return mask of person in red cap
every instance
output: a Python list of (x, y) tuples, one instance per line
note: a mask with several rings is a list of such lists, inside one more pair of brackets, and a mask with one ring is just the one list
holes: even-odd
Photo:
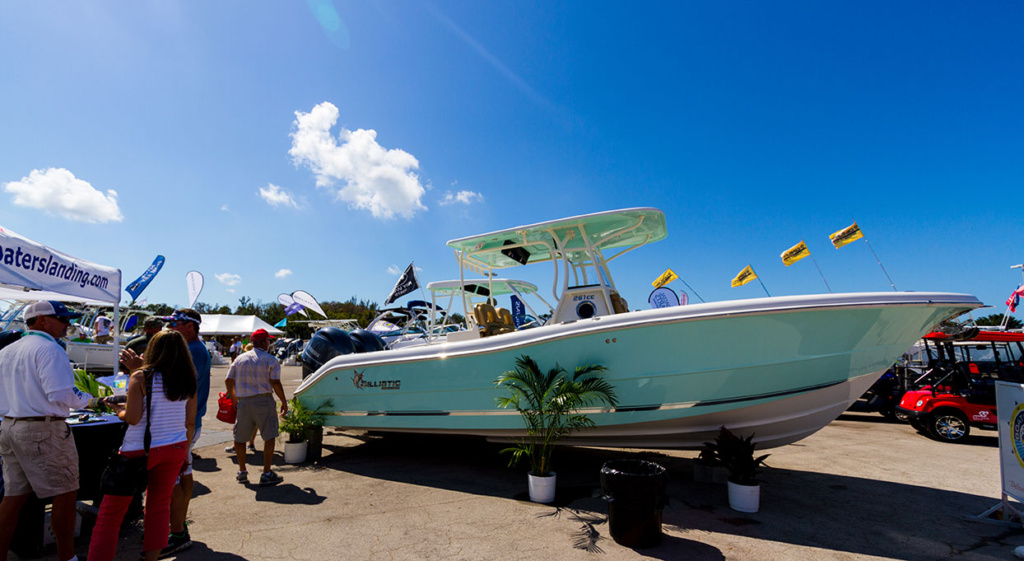
[(238, 467), (237, 481), (244, 484), (248, 483), (245, 443), (258, 427), (264, 446), (264, 458), (263, 472), (259, 481), (260, 486), (276, 485), (284, 479), (271, 470), (276, 438), (280, 432), (273, 393), (281, 400), (280, 411), (282, 417), (287, 411), (287, 402), (280, 379), (280, 363), (266, 351), (272, 338), (265, 329), (258, 329), (251, 334), (250, 339), (253, 349), (240, 355), (230, 366), (225, 381), (227, 392), (236, 405), (237, 415), (233, 434)]

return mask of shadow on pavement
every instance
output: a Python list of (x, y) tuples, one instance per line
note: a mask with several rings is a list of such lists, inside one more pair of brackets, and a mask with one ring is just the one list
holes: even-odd
[[(997, 499), (965, 493), (887, 481), (796, 470), (766, 469), (762, 476), (761, 513), (743, 514), (729, 509), (725, 484), (695, 483), (692, 479), (693, 459), (656, 452), (575, 447), (558, 448), (552, 461), (558, 475), (558, 491), (553, 505), (536, 505), (541, 516), (574, 512), (597, 548), (609, 538), (606, 525), (594, 518), (606, 519), (607, 505), (600, 497), (600, 469), (605, 461), (621, 458), (646, 459), (667, 468), (669, 505), (663, 512), (664, 529), (676, 535), (692, 532), (714, 532), (851, 554), (916, 560), (933, 559), (936, 548), (951, 552), (968, 551), (1024, 534), (1024, 530), (976, 524), (961, 520), (964, 515), (977, 515), (993, 505)], [(325, 445), (320, 467), (371, 478), (527, 502), (525, 467), (508, 468), (508, 456), (499, 453), (504, 445), (464, 437), (387, 435), (383, 437), (366, 437), (363, 443), (350, 446)], [(723, 559), (722, 552), (698, 542), (666, 534), (664, 543), (641, 553), (656, 558), (678, 558), (682, 549), (689, 559)]]
[(316, 490), (309, 488), (301, 488), (295, 485), (286, 483), (282, 483), (274, 486), (262, 487), (251, 483), (246, 487), (255, 489), (255, 500), (258, 502), (270, 502), (279, 504), (302, 505), (316, 505), (322, 503), (327, 498), (317, 494)]
[(187, 550), (175, 555), (175, 558), (184, 560), (191, 559), (201, 559), (205, 561), (244, 561), (246, 558), (227, 552), (221, 552), (212, 550), (204, 544), (200, 542), (193, 541), (193, 546)]

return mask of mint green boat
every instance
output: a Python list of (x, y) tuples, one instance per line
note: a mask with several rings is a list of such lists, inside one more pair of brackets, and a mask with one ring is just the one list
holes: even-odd
[(754, 433), (760, 448), (780, 446), (805, 438), (831, 422), (865, 391), (910, 346), (937, 324), (983, 305), (973, 295), (903, 292), (831, 294), (750, 299), (631, 311), (617, 292), (608, 264), (623, 254), (666, 237), (665, 215), (655, 208), (637, 208), (598, 213), (514, 228), (447, 242), (456, 251), (461, 283), (472, 283), (476, 295), (483, 280), (465, 278), (468, 271), (493, 279), (497, 270), (546, 263), (553, 269), (552, 295), (556, 304), (550, 318), (517, 329), (501, 318), (508, 315), (487, 303), (473, 305), (465, 291), (462, 298), (469, 329), (430, 339), (422, 345), (335, 357), (302, 382), (295, 395), (314, 407), (326, 399), (334, 401), (329, 426), (376, 431), (472, 435), (502, 440), (522, 435), (526, 429), (517, 412), (496, 408), (495, 398), (503, 395), (493, 382), (522, 355), (529, 355), (545, 370), (557, 363), (568, 369), (585, 364), (601, 364), (619, 399), (618, 407), (587, 410), (597, 427), (573, 435), (566, 444), (643, 448), (698, 448), (724, 426), (743, 434)]

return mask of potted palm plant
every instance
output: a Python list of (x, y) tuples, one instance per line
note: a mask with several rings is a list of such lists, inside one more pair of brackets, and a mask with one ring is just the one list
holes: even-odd
[(516, 440), (514, 445), (502, 451), (511, 453), (510, 466), (525, 458), (529, 461), (530, 470), (528, 476), (530, 499), (535, 502), (546, 503), (554, 500), (556, 475), (551, 466), (551, 456), (557, 442), (574, 431), (593, 426), (594, 422), (585, 414), (579, 412), (580, 408), (605, 404), (613, 407), (618, 403), (613, 388), (608, 382), (591, 374), (607, 370), (601, 365), (589, 365), (576, 367), (571, 377), (559, 364), (544, 373), (532, 358), (524, 355), (516, 359), (514, 370), (503, 373), (496, 381), (496, 386), (506, 389), (511, 395), (495, 399), (499, 408), (515, 408), (525, 421), (527, 436)]
[(296, 398), (292, 398), (289, 402), (288, 412), (283, 416), (279, 428), (281, 432), (285, 432), (289, 435), (285, 442), (285, 462), (293, 464), (302, 462), (306, 460), (309, 443), (312, 436), (318, 445), (321, 439), (315, 437), (320, 435), (324, 424), (323, 413), (332, 405), (329, 399), (313, 410)]
[(723, 426), (720, 430), (715, 443), (719, 458), (728, 471), (728, 495), (731, 508), (740, 512), (755, 513), (759, 510), (760, 487), (757, 477), (760, 468), (769, 454), (754, 457), (755, 445), (752, 441), (753, 433), (745, 438), (737, 436)]

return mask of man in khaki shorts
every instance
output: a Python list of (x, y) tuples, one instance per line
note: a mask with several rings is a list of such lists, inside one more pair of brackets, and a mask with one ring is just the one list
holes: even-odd
[(56, 540), (58, 561), (78, 560), (73, 547), (77, 491), (79, 487), (78, 457), (73, 436), (65, 420), (71, 409), (81, 409), (95, 404), (93, 397), (75, 389), (73, 372), (66, 351), (56, 342), (66, 334), (70, 320), (82, 316), (56, 301), (37, 301), (25, 308), (24, 316), (28, 329), (19, 340), (0, 350), (0, 413), (3, 417), (0, 433), (0, 454), (3, 458), (3, 473), (6, 495), (0, 505), (0, 561), (7, 561), (9, 549), (21, 510), (33, 491), (41, 499), (52, 498), (51, 527)]
[(257, 428), (264, 443), (264, 465), (259, 484), (263, 486), (279, 484), (283, 479), (271, 469), (276, 437), (280, 434), (274, 394), (281, 400), (280, 415), (287, 413), (287, 402), (280, 379), (280, 365), (275, 357), (267, 352), (271, 337), (265, 329), (258, 329), (249, 337), (254, 349), (240, 355), (230, 366), (225, 382), (227, 391), (236, 405), (237, 416), (233, 434), (239, 471), (236, 478), (239, 483), (248, 483), (245, 442), (251, 438)]

